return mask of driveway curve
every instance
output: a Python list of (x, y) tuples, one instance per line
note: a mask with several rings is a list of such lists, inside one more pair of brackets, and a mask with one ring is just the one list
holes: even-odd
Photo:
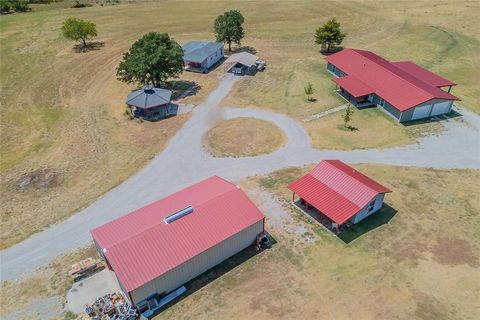
[[(84, 209), (67, 219), (1, 252), (1, 280), (20, 279), (44, 265), (60, 254), (86, 245), (91, 241), (90, 230), (98, 226), (198, 181), (213, 175), (218, 175), (231, 180), (235, 180), (258, 174), (265, 174), (275, 170), (290, 166), (299, 166), (317, 162), (323, 159), (340, 159), (349, 163), (382, 163), (386, 164), (440, 168), (480, 168), (480, 116), (466, 110), (459, 110), (464, 115), (462, 120), (452, 119), (444, 121), (445, 132), (438, 136), (431, 136), (423, 138), (413, 145), (382, 150), (362, 150), (344, 151), (316, 150), (311, 147), (310, 138), (302, 126), (287, 116), (259, 109), (243, 108), (220, 108), (219, 103), (229, 92), (237, 80), (233, 75), (224, 75), (219, 85), (209, 96), (206, 101), (193, 110), (192, 116), (170, 142), (167, 148), (140, 171)], [(288, 142), (284, 147), (269, 154), (256, 157), (226, 158), (214, 158), (203, 149), (201, 140), (204, 133), (214, 124), (223, 118), (231, 119), (237, 117), (254, 117), (270, 121), (280, 127), (287, 134)]]

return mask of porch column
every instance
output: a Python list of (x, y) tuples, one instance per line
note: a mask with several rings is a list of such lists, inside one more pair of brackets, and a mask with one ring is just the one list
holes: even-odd
[(448, 91), (448, 93), (450, 93), (452, 86), (449, 86)]

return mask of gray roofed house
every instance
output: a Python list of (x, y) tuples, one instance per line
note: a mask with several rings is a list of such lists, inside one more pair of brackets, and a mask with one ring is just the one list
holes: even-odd
[(144, 86), (143, 88), (132, 92), (127, 96), (126, 104), (130, 107), (134, 116), (148, 120), (154, 120), (166, 117), (172, 115), (170, 105), (172, 93), (170, 90), (163, 89), (150, 86)]
[(201, 41), (191, 41), (186, 43), (182, 47), (184, 51), (184, 57), (185, 69), (190, 71), (205, 72), (212, 66), (224, 57), (224, 47), (222, 43), (215, 42)]

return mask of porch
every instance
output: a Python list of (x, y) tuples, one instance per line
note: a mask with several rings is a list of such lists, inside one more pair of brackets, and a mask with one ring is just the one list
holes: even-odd
[(351, 75), (347, 75), (345, 76), (333, 79), (336, 85), (336, 92), (343, 98), (353, 105), (358, 108), (368, 107), (374, 105), (373, 101), (374, 93), (375, 92), (372, 88), (355, 77)]
[(186, 61), (185, 63), (184, 70), (187, 71), (199, 73), (207, 73), (208, 70), (202, 66), (202, 63), (201, 63)]
[(376, 105), (371, 101), (369, 101), (374, 99), (369, 99), (369, 95), (362, 96), (358, 97), (354, 97), (344, 89), (340, 87), (337, 86), (336, 93), (349, 103), (358, 108), (364, 108)]
[(326, 230), (334, 234), (334, 235), (338, 236), (344, 231), (354, 224), (348, 221), (341, 225), (338, 224), (326, 215), (324, 214), (302, 198), (295, 199), (295, 193), (292, 199), (292, 203), (296, 208), (305, 213), (315, 220), (321, 226)]
[(134, 117), (148, 121), (156, 121), (176, 115), (178, 110), (178, 106), (174, 104), (169, 103), (169, 104), (162, 105), (154, 107), (144, 109), (144, 108), (135, 107), (131, 107), (131, 112)]

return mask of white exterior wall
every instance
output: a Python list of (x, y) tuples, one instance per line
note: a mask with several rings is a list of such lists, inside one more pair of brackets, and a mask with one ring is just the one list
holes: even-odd
[(202, 63), (202, 67), (208, 69), (221, 59), (223, 58), (224, 54), (223, 48), (221, 48), (211, 55)]
[(131, 292), (133, 303), (137, 303), (142, 300), (155, 293), (169, 292), (177, 288), (223, 261), (244, 249), (254, 243), (258, 234), (262, 233), (264, 229), (264, 221), (261, 220), (233, 236), (216, 245), (157, 278), (136, 289)]
[(380, 210), (383, 204), (385, 194), (383, 193), (378, 195), (374, 198), (375, 202), (373, 210), (369, 212), (368, 209), (368, 203), (363, 209), (350, 219), (351, 222), (355, 224), (359, 222), (377, 211)]
[(443, 102), (434, 104), (431, 114), (431, 116), (432, 116), (449, 113), (451, 109), (453, 102), (454, 101), (447, 101)]
[(412, 120), (416, 120), (420, 119), (427, 118), (429, 117), (433, 106), (432, 104), (429, 104), (427, 105), (415, 107), (411, 121)]

